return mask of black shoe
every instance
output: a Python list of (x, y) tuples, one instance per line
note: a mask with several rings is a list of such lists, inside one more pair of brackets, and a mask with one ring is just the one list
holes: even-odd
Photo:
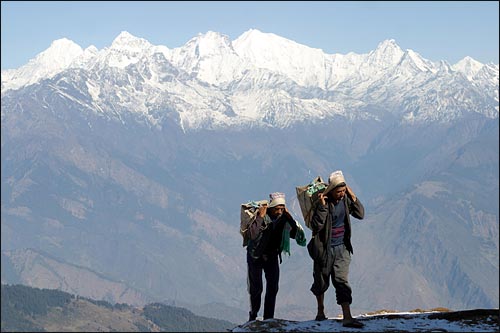
[(251, 312), (249, 312), (249, 321), (253, 321), (256, 320), (257, 314), (255, 314)]

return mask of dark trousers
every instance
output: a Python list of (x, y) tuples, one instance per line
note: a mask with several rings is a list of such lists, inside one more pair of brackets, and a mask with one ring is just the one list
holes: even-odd
[(262, 271), (264, 271), (266, 282), (266, 290), (264, 304), (264, 313), (263, 318), (266, 319), (274, 318), (275, 305), (279, 284), (279, 268), (278, 255), (274, 255), (268, 256), (264, 255), (255, 260), (247, 253), (247, 262), (248, 268), (247, 285), (250, 298), (251, 311), (250, 316), (256, 317), (259, 311), (261, 304), (261, 296), (263, 289)]

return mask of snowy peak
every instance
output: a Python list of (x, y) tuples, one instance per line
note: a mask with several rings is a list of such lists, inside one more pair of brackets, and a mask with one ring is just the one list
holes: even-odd
[(39, 54), (25, 65), (16, 70), (7, 72), (2, 74), (2, 91), (4, 88), (4, 84), (11, 89), (15, 89), (38, 82), (39, 81), (46, 78), (50, 78), (68, 68), (74, 60), (83, 54), (83, 49), (77, 44), (66, 38), (62, 38), (52, 42), (49, 48)]
[(83, 53), (83, 49), (79, 45), (68, 39), (63, 38), (53, 41), (49, 48), (39, 54), (26, 65), (33, 69), (37, 68), (38, 70), (42, 70), (48, 74), (49, 73), (59, 72), (60, 70), (64, 69), (70, 65), (72, 61)]
[(268, 39), (273, 38), (268, 34), (264, 33), (256, 29), (250, 29), (238, 37), (234, 42), (234, 44), (239, 46), (239, 48), (247, 48), (253, 44), (256, 43), (264, 43), (266, 39)]
[(131, 64), (137, 63), (142, 57), (148, 55), (148, 52), (154, 50), (154, 46), (145, 39), (136, 37), (125, 31), (122, 31), (113, 41), (109, 49), (105, 49), (102, 55), (100, 55), (100, 62), (111, 67), (124, 68)]
[(194, 73), (199, 80), (209, 83), (217, 85), (229, 82), (240, 76), (245, 67), (245, 65), (233, 48), (232, 43), (228, 37), (216, 32), (210, 31), (204, 34), (200, 34), (190, 40), (183, 46), (172, 51), (170, 61), (176, 66), (188, 72)]
[(35, 59), (44, 60), (45, 62), (49, 62), (49, 59), (52, 57), (54, 62), (62, 62), (67, 66), (75, 58), (83, 52), (82, 48), (77, 44), (67, 38), (63, 38), (53, 41), (48, 49), (38, 55)]
[(430, 72), (435, 73), (437, 70), (433, 64), (433, 63), (423, 58), (417, 53), (411, 50), (407, 50), (402, 57), (399, 66), (409, 69), (415, 74), (422, 72)]
[(271, 33), (265, 33), (252, 29), (244, 33), (233, 42), (233, 46), (236, 52), (242, 59), (256, 67), (268, 70), (290, 78), (301, 86), (317, 86), (324, 87), (325, 81), (325, 65), (327, 56), (322, 50), (309, 47), (276, 35)]
[(231, 41), (228, 36), (212, 31), (210, 31), (205, 34), (200, 34), (196, 39), (192, 40), (196, 46), (199, 57), (203, 57), (217, 54), (218, 55), (223, 54), (227, 52), (234, 52)]
[[(55, 40), (50, 47), (19, 69), (2, 72), (2, 93), (10, 89), (15, 89), (50, 78), (68, 68), (78, 68), (86, 71), (92, 82), (84, 82), (90, 89), (90, 97), (103, 111), (110, 106), (105, 98), (96, 98), (102, 91), (107, 90), (106, 97), (114, 96), (113, 109), (120, 103), (121, 112), (148, 112), (151, 107), (155, 110), (174, 109), (180, 114), (184, 124), (195, 129), (216, 125), (222, 127), (249, 120), (267, 126), (287, 126), (297, 123), (338, 116), (347, 117), (379, 117), (359, 110), (383, 109), (398, 116), (405, 114), (418, 115), (420, 121), (443, 119), (447, 121), (461, 116), (464, 109), (494, 118), (498, 116), (498, 65), (483, 65), (468, 56), (452, 68), (447, 62), (430, 62), (412, 50), (403, 51), (392, 38), (384, 41), (368, 54), (325, 54), (322, 50), (306, 46), (276, 35), (251, 28), (232, 42), (226, 35), (210, 31), (190, 39), (184, 46), (170, 50), (166, 46), (154, 45), (123, 30), (114, 40), (110, 47), (99, 50), (93, 46), (84, 49), (67, 39)], [(457, 100), (456, 94), (467, 97)], [(439, 98), (434, 96), (436, 90), (440, 92)], [(456, 71), (466, 73), (467, 79)], [(121, 82), (107, 86), (107, 82)]]
[(458, 71), (462, 73), (470, 80), (482, 69), (484, 65), (481, 63), (468, 56), (452, 66), (452, 70)]
[(93, 55), (97, 54), (98, 50), (94, 45), (92, 45), (88, 47), (84, 50), (84, 53), (89, 54), (93, 54)]
[(182, 60), (178, 57), (189, 57), (198, 59), (207, 58), (214, 55), (222, 55), (228, 53), (234, 53), (231, 42), (227, 36), (214, 32), (210, 31), (205, 34), (200, 34), (187, 42), (183, 47), (175, 49), (175, 56), (174, 63), (182, 63)]
[(405, 53), (396, 43), (394, 39), (390, 39), (382, 42), (378, 45), (376, 49), (368, 54), (368, 62), (377, 67), (383, 68), (395, 66), (397, 64), (401, 61), (401, 59)]
[(379, 43), (376, 49), (376, 51), (381, 52), (394, 52), (394, 51), (398, 52), (402, 52), (401, 48), (399, 46), (394, 39), (388, 39)]
[(263, 33), (256, 29), (252, 29), (244, 33), (233, 42), (234, 49), (240, 56), (251, 61), (259, 67), (269, 69), (273, 69), (284, 57), (290, 65), (291, 59), (296, 66), (303, 61), (304, 54), (307, 56), (311, 53), (324, 55), (320, 49), (314, 49), (271, 33)]
[(140, 51), (149, 49), (152, 45), (146, 39), (136, 37), (126, 31), (122, 31), (113, 41), (111, 45), (111, 49), (119, 50)]

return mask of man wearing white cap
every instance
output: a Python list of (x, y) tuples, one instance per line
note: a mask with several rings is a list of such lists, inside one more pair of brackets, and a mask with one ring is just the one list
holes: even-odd
[(313, 214), (311, 224), (313, 237), (319, 237), (321, 245), (324, 249), (324, 257), (314, 259), (313, 277), (314, 281), (311, 290), (316, 296), (318, 308), (316, 320), (322, 320), (326, 319), (324, 311), (324, 294), (328, 288), (330, 277), (335, 290), (337, 303), (341, 306), (343, 314), (343, 327), (363, 328), (363, 323), (352, 317), (349, 306), (352, 302), (352, 291), (348, 281), (349, 267), (353, 250), (351, 242), (351, 230), (350, 215), (358, 219), (364, 219), (364, 207), (352, 190), (346, 183), (341, 170), (330, 173), (328, 186), (323, 193), (318, 194), (319, 202)]
[(298, 245), (305, 246), (306, 241), (302, 227), (293, 218), (288, 211), (285, 205), (285, 194), (280, 192), (270, 193), (270, 199), (268, 205), (260, 205), (256, 220), (249, 226), (250, 239), (247, 247), (248, 281), (248, 291), (250, 295), (250, 302), (251, 308), (249, 314), (249, 321), (255, 320), (259, 311), (261, 304), (261, 296), (263, 289), (262, 273), (264, 270), (266, 281), (266, 291), (265, 295), (263, 319), (267, 319), (274, 318), (275, 306), (279, 283), (279, 269), (278, 256), (281, 263), (281, 253), (284, 249), (284, 238), (288, 236), (297, 240)]

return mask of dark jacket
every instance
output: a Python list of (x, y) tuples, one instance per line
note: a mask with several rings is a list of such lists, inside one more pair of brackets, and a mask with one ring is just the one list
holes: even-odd
[(248, 231), (250, 234), (250, 239), (247, 248), (247, 250), (254, 259), (258, 258), (264, 255), (279, 255), (281, 252), (281, 247), (283, 231), (287, 222), (291, 228), (290, 231), (290, 238), (296, 239), (295, 238), (297, 231), (297, 224), (290, 214), (284, 212), (276, 221), (272, 222), (271, 218), (266, 214), (263, 219), (258, 215), (255, 221), (250, 227)]
[[(313, 236), (318, 234), (321, 243), (325, 248), (330, 245), (332, 223), (332, 219), (328, 218), (329, 214), (333, 215), (334, 209), (334, 204), (327, 199), (327, 204), (323, 205), (319, 204), (314, 212), (311, 222), (311, 227)], [(364, 218), (364, 207), (358, 198), (354, 203), (349, 196), (345, 194), (344, 198), (345, 212), (344, 229), (345, 227), (344, 236), (344, 243), (347, 249), (351, 253), (353, 253), (353, 248), (351, 242), (351, 230), (350, 215), (360, 220)], [(330, 250), (326, 252), (330, 255)]]

